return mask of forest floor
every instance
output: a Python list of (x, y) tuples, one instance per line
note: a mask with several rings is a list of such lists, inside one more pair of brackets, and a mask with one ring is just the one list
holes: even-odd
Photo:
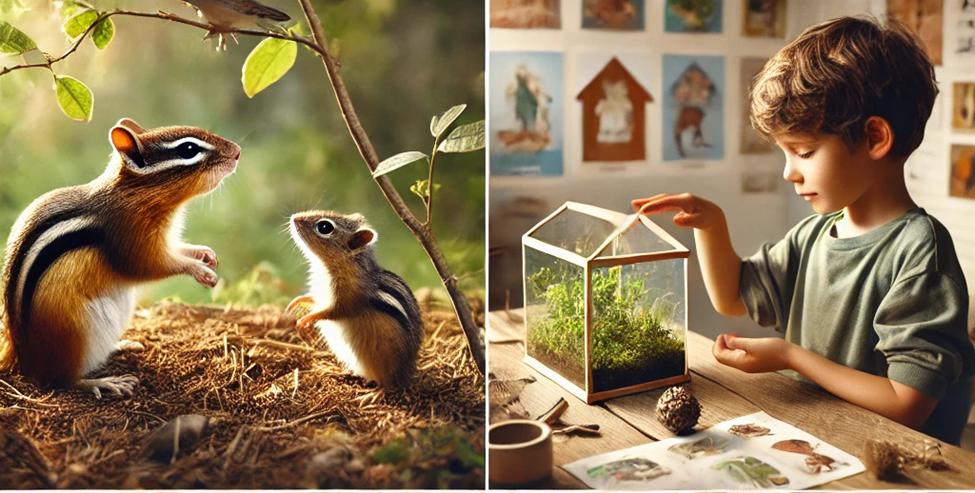
[(0, 373), (0, 488), (455, 488), (484, 489), (484, 380), (471, 360), (463, 333), (450, 307), (425, 303), (423, 317), (426, 332), (413, 385), (406, 390), (377, 393), (377, 388), (343, 369), (323, 342), (296, 331), (293, 317), (272, 306), (257, 308), (198, 306), (164, 302), (139, 311), (123, 337), (144, 344), (144, 351), (117, 352), (96, 376), (133, 374), (141, 380), (132, 397), (120, 397), (107, 393), (97, 400), (92, 393), (75, 390), (42, 390), (14, 373)]

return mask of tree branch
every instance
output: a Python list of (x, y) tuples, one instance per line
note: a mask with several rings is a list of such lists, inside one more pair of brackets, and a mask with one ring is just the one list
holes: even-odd
[[(56, 58), (50, 58), (46, 52), (44, 56), (49, 59), (44, 63), (23, 64), (3, 68), (0, 72), (0, 76), (18, 70), (32, 68), (46, 68), (51, 69), (53, 65), (62, 61), (75, 52), (94, 29), (101, 21), (116, 16), (123, 16), (159, 19), (190, 26), (210, 32), (213, 28), (208, 24), (161, 11), (156, 13), (121, 10), (115, 10), (110, 12), (101, 13), (97, 19), (80, 35), (76, 38), (65, 52)], [(292, 41), (305, 45), (322, 56), (323, 52), (316, 43), (302, 36), (291, 34), (285, 34), (268, 31), (241, 29), (235, 29), (227, 31), (220, 31), (226, 34), (237, 34), (249, 36), (268, 37)]]

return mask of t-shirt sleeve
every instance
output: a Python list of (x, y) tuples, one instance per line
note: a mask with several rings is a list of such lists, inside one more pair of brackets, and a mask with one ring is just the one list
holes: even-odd
[(888, 378), (916, 389), (939, 400), (948, 386), (961, 376), (964, 364), (963, 355), (967, 354), (965, 345), (970, 345), (965, 326), (967, 319), (968, 301), (966, 289), (952, 278), (940, 272), (932, 271), (913, 275), (896, 282), (881, 302), (874, 319), (874, 325), (879, 338), (876, 349), (883, 353), (888, 363)]
[(743, 260), (740, 268), (739, 295), (743, 302), (750, 317), (761, 326), (771, 326), (781, 331), (785, 326), (788, 316), (788, 307), (791, 302), (793, 286), (791, 280), (795, 279), (799, 261), (799, 237), (812, 218), (801, 222), (790, 230), (785, 237), (775, 244), (767, 243), (762, 246), (757, 253)]

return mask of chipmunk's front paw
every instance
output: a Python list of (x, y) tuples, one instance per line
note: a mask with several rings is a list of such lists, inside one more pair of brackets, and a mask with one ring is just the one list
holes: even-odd
[(301, 318), (297, 321), (296, 325), (299, 330), (307, 330), (313, 327), (317, 321), (321, 320), (322, 318), (316, 314), (311, 314), (313, 315), (308, 315)]
[(217, 255), (213, 249), (205, 246), (186, 245), (181, 249), (181, 253), (186, 256), (202, 262), (211, 269), (216, 269), (219, 262)]
[(188, 266), (188, 274), (192, 276), (198, 283), (207, 287), (212, 288), (216, 286), (218, 279), (218, 275), (209, 267), (201, 263), (193, 263)]

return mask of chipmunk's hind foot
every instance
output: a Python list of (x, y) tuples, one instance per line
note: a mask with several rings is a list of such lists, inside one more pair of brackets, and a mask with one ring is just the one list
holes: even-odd
[(79, 389), (93, 392), (97, 399), (101, 399), (102, 395), (102, 390), (106, 390), (117, 396), (132, 396), (134, 389), (139, 383), (138, 378), (133, 375), (123, 375), (119, 376), (113, 376), (94, 379), (81, 379), (74, 386)]

